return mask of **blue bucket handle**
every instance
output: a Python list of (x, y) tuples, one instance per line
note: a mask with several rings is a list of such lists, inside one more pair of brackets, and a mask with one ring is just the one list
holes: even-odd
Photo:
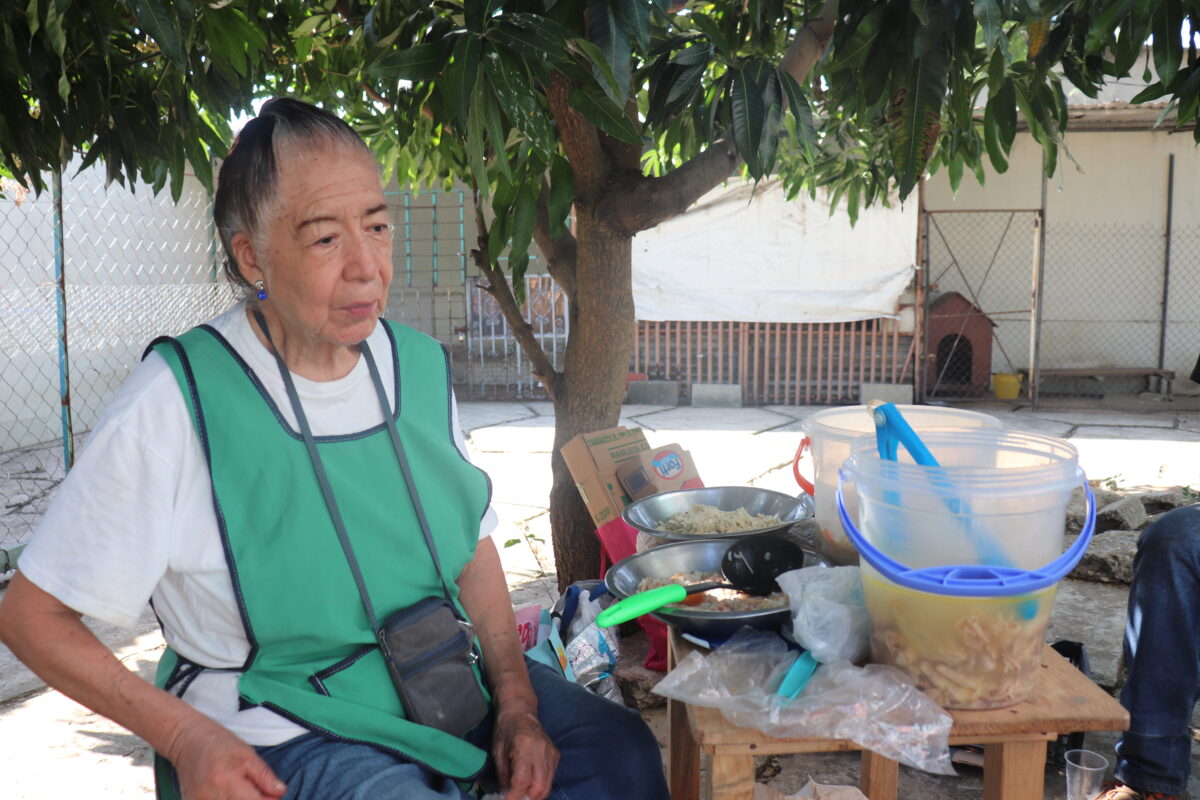
[(1095, 496), (1088, 483), (1084, 479), (1087, 507), (1085, 524), (1076, 542), (1059, 557), (1040, 569), (1028, 570), (1011, 567), (978, 565), (950, 565), (914, 569), (886, 556), (865, 539), (849, 516), (844, 501), (843, 488), (845, 480), (844, 470), (840, 470), (837, 494), (837, 508), (846, 534), (863, 559), (890, 581), (910, 589), (944, 595), (982, 597), (1010, 596), (1032, 592), (1056, 584), (1074, 568), (1090, 544), (1095, 528)]

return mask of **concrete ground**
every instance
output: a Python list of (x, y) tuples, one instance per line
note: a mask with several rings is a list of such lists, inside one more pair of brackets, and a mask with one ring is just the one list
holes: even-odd
[[(18, 798), (149, 798), (153, 796), (149, 749), (138, 738), (54, 692), (0, 647), (0, 796)], [(1046, 402), (1037, 413), (1017, 403), (985, 402), (967, 406), (995, 415), (1009, 428), (1065, 437), (1079, 448), (1082, 465), (1090, 478), (1108, 478), (1122, 486), (1200, 485), (1200, 461), (1195, 458), (1200, 437), (1200, 401), (1179, 397), (1171, 404), (1151, 396)], [(501, 552), (514, 605), (551, 604), (557, 595), (548, 523), (549, 457), (553, 439), (553, 408), (548, 402), (515, 403), (463, 403), (459, 409), (475, 461), (493, 477), (495, 505), (501, 519)], [(790, 460), (801, 437), (801, 421), (819, 407), (776, 406), (740, 409), (651, 406), (624, 406), (621, 424), (642, 427), (652, 445), (678, 442), (690, 450), (707, 485), (752, 485), (795, 493)], [(1126, 594), (1124, 587), (1067, 580), (1060, 591), (1047, 640), (1081, 640), (1088, 648), (1094, 678), (1105, 687), (1115, 684)], [(55, 451), (50, 447), (0, 455), (0, 496), (23, 515), (36, 517), (44, 507)], [(796, 792), (810, 777), (824, 783), (856, 783), (857, 753), (790, 757), (763, 761), (760, 773), (784, 793)], [(149, 612), (132, 631), (92, 622), (93, 628), (130, 668), (150, 677), (163, 645)], [(902, 768), (899, 797), (916, 800), (977, 800), (983, 794), (979, 771), (962, 767), (960, 777), (941, 777)], [(1062, 800), (1064, 793), (1061, 771), (1047, 767), (1046, 800)], [(1087, 746), (1110, 755), (1115, 733), (1088, 736)], [(645, 713), (662, 742), (666, 739), (661, 709)], [(1200, 769), (1194, 769), (1192, 792), (1200, 798)]]

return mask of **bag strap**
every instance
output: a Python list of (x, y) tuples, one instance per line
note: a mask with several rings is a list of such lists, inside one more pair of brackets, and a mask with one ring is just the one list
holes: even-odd
[[(270, 346), (295, 415), (336, 533), (352, 574), (371, 628), (378, 638), (383, 636), (356, 557), (349, 539), (320, 454), (289, 370), (275, 346), (265, 319), (260, 310), (255, 308), (252, 313)], [(440, 564), (416, 488), (412, 481), (410, 470), (400, 442), (377, 368), (364, 339), (359, 347), (367, 362), (401, 468), (446, 597), (451, 598), (440, 568)]]

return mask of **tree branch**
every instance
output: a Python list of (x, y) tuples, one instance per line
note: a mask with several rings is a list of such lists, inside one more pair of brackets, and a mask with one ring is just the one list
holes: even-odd
[(818, 17), (808, 22), (800, 29), (778, 65), (800, 85), (804, 85), (811, 70), (824, 53), (832, 36), (838, 13), (839, 0), (827, 0)]
[(607, 195), (597, 213), (604, 218), (616, 229), (628, 235), (649, 229), (684, 212), (708, 191), (730, 177), (739, 163), (731, 132), (726, 132), (707, 149), (671, 172), (659, 178), (638, 177), (624, 182), (620, 190), (611, 192)]
[[(608, 193), (598, 212), (618, 230), (629, 235), (651, 228), (684, 212), (704, 194), (728, 178), (739, 163), (731, 131), (726, 131), (707, 149), (671, 172), (659, 178), (637, 177), (631, 180), (623, 180), (619, 189)], [(802, 85), (828, 46), (837, 17), (838, 0), (827, 0), (819, 16), (800, 29), (781, 61), (780, 67)]]
[(575, 277), (577, 253), (577, 243), (573, 234), (565, 228), (557, 238), (552, 237), (548, 209), (549, 185), (543, 181), (538, 203), (536, 220), (533, 235), (534, 240), (546, 261), (550, 275), (569, 297), (574, 298), (576, 281)]
[(471, 255), (478, 269), (488, 279), (488, 285), (481, 287), (497, 301), (514, 337), (533, 366), (532, 374), (541, 382), (551, 400), (561, 395), (563, 375), (555, 369), (553, 363), (539, 343), (531, 327), (525, 318), (503, 271), (491, 264), (487, 254), (490, 233), (484, 215), (477, 188), (473, 193), (478, 234), (478, 248), (471, 251)]

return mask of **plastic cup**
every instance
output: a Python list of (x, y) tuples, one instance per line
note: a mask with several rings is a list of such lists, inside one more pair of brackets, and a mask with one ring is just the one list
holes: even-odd
[(1109, 763), (1107, 758), (1097, 752), (1081, 749), (1069, 750), (1065, 755), (1067, 800), (1091, 800), (1102, 792), (1102, 782)]

